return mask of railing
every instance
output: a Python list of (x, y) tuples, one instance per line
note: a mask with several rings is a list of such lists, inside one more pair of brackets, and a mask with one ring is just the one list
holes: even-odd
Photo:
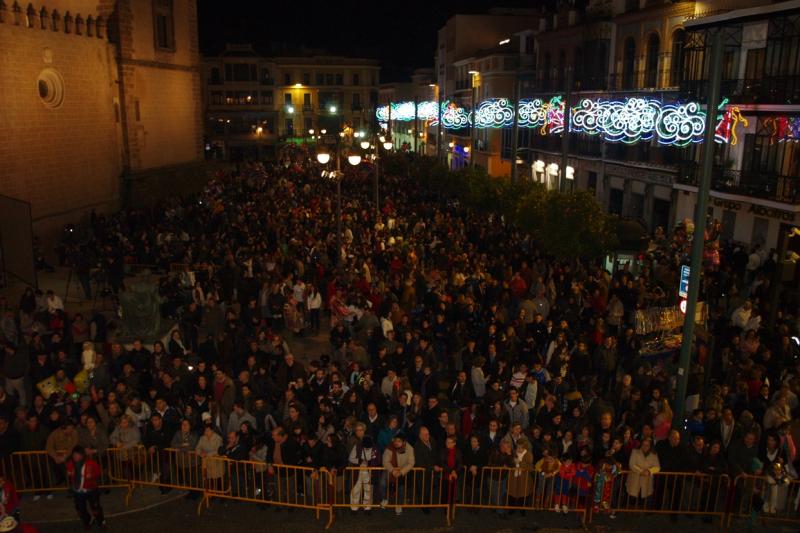
[[(16, 452), (0, 461), (0, 474), (12, 481), (17, 491), (21, 493), (43, 493), (55, 491), (63, 491), (68, 489), (65, 464), (55, 462), (46, 451), (27, 451), (23, 452)], [(101, 488), (127, 487), (129, 482), (120, 480), (114, 474), (114, 458), (115, 449), (109, 449), (104, 453), (94, 457), (102, 468), (102, 477), (99, 484)]]
[[(194, 452), (170, 449), (152, 451), (140, 446), (126, 450), (113, 448), (98, 457), (102, 468), (101, 488), (127, 488), (126, 505), (137, 487), (146, 486), (190, 491), (202, 496), (197, 509), (198, 515), (217, 498), (314, 511), (319, 519), (321, 513), (327, 513), (326, 527), (333, 525), (335, 509), (370, 510), (379, 509), (443, 509), (448, 525), (454, 520), (458, 509), (484, 509), (504, 513), (508, 511), (553, 511), (576, 515), (585, 525), (602, 514), (633, 513), (698, 516), (719, 519), (722, 526), (730, 526), (734, 520), (752, 520), (757, 516), (761, 521), (800, 524), (800, 481), (781, 477), (739, 475), (732, 483), (728, 476), (693, 473), (645, 473), (602, 471), (593, 476), (579, 472), (563, 477), (557, 472), (547, 474), (528, 468), (489, 467), (460, 469), (451, 473), (418, 468), (396, 478), (383, 467), (348, 467), (341, 471), (269, 464), (257, 461), (236, 461), (220, 456), (202, 457)], [(46, 493), (68, 489), (64, 466), (56, 464), (45, 451), (16, 452), (0, 462), (0, 473), (22, 493)]]
[(585, 523), (588, 505), (591, 501), (591, 488), (593, 479), (591, 476), (562, 478), (556, 472), (549, 474), (537, 472), (530, 468), (486, 467), (479, 469), (465, 468), (460, 477), (459, 499), (454, 508), (479, 509), (493, 509), (500, 513), (510, 510), (529, 511), (552, 511), (577, 514)]
[(444, 477), (444, 471), (437, 472), (420, 468), (412, 468), (407, 474), (396, 477), (392, 475), (383, 467), (348, 467), (336, 475), (330, 474), (330, 505), (334, 508), (348, 508), (353, 511), (362, 510), (369, 511), (375, 508), (386, 508), (398, 510), (418, 508), (425, 509), (444, 509), (448, 526), (450, 522), (450, 510), (455, 502), (457, 485), (456, 478)]
[(615, 476), (600, 474), (595, 478), (593, 512), (598, 513), (640, 513), (702, 516), (719, 519), (723, 525), (727, 514), (727, 497), (731, 487), (730, 479), (726, 474), (714, 476), (708, 474), (661, 472), (653, 474), (624, 471)]
[(735, 478), (730, 499), (731, 503), (727, 526), (731, 527), (733, 520), (751, 520), (756, 517), (765, 522), (791, 522), (800, 525), (800, 480), (793, 480), (783, 476), (755, 476), (742, 474)]
[[(800, 176), (784, 176), (773, 174), (726, 169), (715, 167), (712, 176), (711, 188), (721, 192), (726, 192), (792, 204), (800, 203)], [(679, 181), (685, 184), (697, 186), (698, 182), (698, 169), (680, 175)]]
[[(740, 104), (795, 104), (800, 103), (800, 74), (794, 75), (779, 75), (775, 76), (765, 75), (759, 78), (749, 79), (722, 79), (721, 94)], [(694, 80), (686, 79), (681, 81), (680, 88), (682, 93), (697, 99), (704, 99), (707, 95), (709, 85), (706, 79)]]

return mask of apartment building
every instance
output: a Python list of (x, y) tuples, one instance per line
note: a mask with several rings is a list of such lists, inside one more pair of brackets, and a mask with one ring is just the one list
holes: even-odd
[(312, 142), (322, 129), (333, 133), (348, 125), (356, 130), (373, 125), (378, 96), (379, 66), (376, 60), (326, 55), (319, 51), (277, 56), (260, 53), (250, 44), (228, 44), (219, 55), (203, 58), (206, 147), (207, 157), (237, 160), (268, 157), (278, 142)]

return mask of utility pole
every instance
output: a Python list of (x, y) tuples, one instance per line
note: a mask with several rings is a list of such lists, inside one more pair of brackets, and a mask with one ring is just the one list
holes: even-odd
[(437, 140), (436, 147), (437, 161), (441, 161), (441, 156), (442, 132), (442, 91), (441, 86), (437, 86), (437, 111), (438, 115), (437, 128)]
[(472, 86), (471, 93), (471, 114), (472, 118), (470, 122), (470, 144), (471, 144), (469, 153), (470, 161), (470, 166), (475, 167), (475, 152), (477, 141), (476, 136), (477, 130), (475, 126), (476, 116), (476, 94), (477, 88), (475, 85), (475, 78), (476, 74), (471, 74), (471, 81)]
[(336, 223), (337, 227), (336, 241), (337, 249), (336, 263), (337, 267), (341, 267), (342, 259), (342, 218), (341, 195), (341, 181), (342, 177), (341, 170), (341, 146), (337, 146), (336, 165), (336, 181), (337, 203)]
[(563, 192), (566, 187), (566, 174), (568, 163), (569, 142), (570, 136), (569, 130), (570, 116), (570, 104), (572, 89), (574, 82), (574, 72), (572, 67), (567, 67), (566, 78), (565, 98), (564, 103), (564, 110), (561, 155), (559, 190)]
[(418, 149), (418, 136), (419, 138), (418, 131), (418, 98), (419, 97), (415, 96), (414, 103), (415, 114), (414, 119), (414, 127), (413, 131), (414, 139), (414, 151), (416, 156)]
[(519, 148), (518, 145), (518, 110), (521, 90), (520, 89), (520, 81), (518, 77), (514, 80), (513, 95), (513, 99), (512, 103), (513, 107), (512, 147), (511, 150), (511, 183), (515, 185), (518, 181), (518, 176), (517, 153)]
[(723, 32), (719, 29), (713, 34), (711, 67), (709, 79), (710, 88), (706, 108), (706, 118), (701, 179), (698, 187), (690, 269), (690, 275), (681, 349), (678, 371), (674, 415), (672, 422), (672, 428), (682, 431), (685, 414), (685, 404), (691, 355), (694, 343), (695, 316), (700, 286), (708, 201), (714, 160), (716, 113), (720, 101), (721, 69), (723, 54)]

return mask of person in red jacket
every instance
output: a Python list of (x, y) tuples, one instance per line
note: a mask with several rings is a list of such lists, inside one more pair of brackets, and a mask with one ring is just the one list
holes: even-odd
[(84, 525), (84, 529), (90, 529), (93, 524), (97, 523), (102, 530), (106, 525), (102, 508), (100, 503), (99, 484), (101, 476), (101, 466), (93, 459), (87, 457), (84, 448), (77, 445), (73, 450), (70, 459), (66, 465), (67, 473), (70, 489), (74, 496), (75, 508)]
[(0, 518), (7, 516), (13, 516), (18, 523), (19, 521), (19, 497), (13, 483), (0, 473)]

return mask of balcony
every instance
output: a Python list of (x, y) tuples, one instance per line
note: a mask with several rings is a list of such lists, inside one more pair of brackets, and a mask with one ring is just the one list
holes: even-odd
[(352, 103), (351, 106), (351, 110), (355, 112), (358, 112), (363, 111), (364, 107), (363, 104), (359, 103)]
[[(737, 103), (750, 104), (770, 104), (785, 105), (800, 104), (800, 75), (768, 77), (753, 79), (723, 79), (721, 85), (721, 93), (723, 97), (733, 98)], [(697, 99), (706, 99), (708, 88), (708, 80), (683, 80), (681, 84), (681, 91)]]
[(313, 112), (313, 105), (311, 104), (303, 104), (302, 109), (303, 112), (305, 113), (309, 113)]
[(471, 80), (457, 80), (455, 85), (455, 89), (456, 91), (467, 90), (472, 88), (472, 85)]
[[(764, 199), (791, 204), (800, 204), (800, 177), (794, 176), (784, 176), (762, 172), (725, 169), (715, 166), (712, 177), (711, 188), (716, 191)], [(686, 185), (698, 186), (700, 169), (695, 165), (680, 174), (678, 181)]]
[(263, 79), (259, 80), (259, 85), (266, 86), (271, 86), (275, 85), (275, 80), (271, 78), (261, 78)]

